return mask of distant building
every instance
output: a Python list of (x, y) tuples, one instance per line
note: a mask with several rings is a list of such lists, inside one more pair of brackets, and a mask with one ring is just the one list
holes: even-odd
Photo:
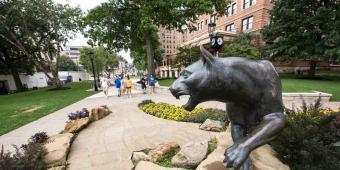
[(65, 46), (62, 52), (61, 51), (61, 55), (64, 55), (70, 57), (72, 60), (78, 67), (82, 65), (80, 63), (79, 65), (80, 59), (80, 49), (86, 46)]
[(164, 28), (160, 28), (158, 32), (159, 40), (161, 44), (161, 48), (165, 50), (164, 51), (162, 62), (160, 67), (159, 68), (159, 73), (161, 77), (177, 77), (178, 75), (178, 69), (176, 68), (172, 68), (171, 66), (176, 56), (177, 52), (177, 48), (181, 46), (181, 44), (187, 40), (187, 36), (188, 34), (181, 33), (175, 30), (168, 30)]
[[(163, 58), (162, 66), (161, 64), (160, 69), (160, 77), (178, 77), (178, 69), (171, 68), (171, 62), (175, 59), (177, 51), (173, 48), (186, 45), (196, 46), (208, 44), (210, 41), (208, 30), (208, 24), (212, 22), (216, 23), (216, 33), (223, 36), (225, 42), (231, 41), (238, 35), (242, 32), (250, 32), (259, 33), (261, 29), (265, 26), (269, 24), (269, 10), (272, 9), (272, 5), (269, 0), (234, 0), (227, 8), (224, 15), (219, 17), (215, 15), (203, 15), (199, 16), (198, 20), (192, 21), (192, 24), (196, 25), (197, 30), (193, 32), (184, 31), (184, 33), (180, 33), (174, 30), (169, 31), (161, 28), (158, 33), (160, 41), (162, 47), (166, 52)], [(265, 42), (259, 39), (256, 43), (259, 45), (265, 45)]]

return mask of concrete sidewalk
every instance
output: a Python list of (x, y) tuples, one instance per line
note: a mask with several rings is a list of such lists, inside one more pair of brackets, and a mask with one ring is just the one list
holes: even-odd
[[(26, 143), (29, 138), (33, 135), (38, 132), (46, 132), (50, 135), (57, 134), (62, 131), (68, 119), (67, 115), (72, 112), (86, 108), (90, 110), (91, 108), (96, 107), (102, 105), (106, 105), (110, 106), (114, 102), (122, 102), (132, 100), (126, 96), (118, 98), (117, 93), (114, 88), (110, 88), (109, 91), (110, 96), (107, 100), (104, 96), (103, 91), (79, 101), (64, 108), (50, 114), (41, 118), (21, 127), (1, 136), (0, 137), (0, 147), (3, 143), (5, 150), (14, 151), (13, 145), (19, 146)], [(134, 96), (142, 92), (134, 90), (132, 92)]]

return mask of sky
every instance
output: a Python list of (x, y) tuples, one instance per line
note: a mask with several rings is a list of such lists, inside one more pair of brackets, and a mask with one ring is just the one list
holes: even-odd
[[(69, 4), (69, 5), (74, 7), (79, 6), (85, 13), (92, 8), (93, 8), (99, 5), (103, 2), (107, 2), (109, 0), (53, 0), (56, 2), (64, 4)], [(73, 38), (75, 39), (68, 41), (70, 42), (66, 44), (68, 45), (75, 45), (84, 46), (88, 45), (87, 42), (88, 39), (82, 36), (82, 34), (78, 33), (76, 38)], [(119, 54), (123, 57), (130, 63), (132, 63), (132, 60), (130, 56), (130, 52), (128, 51), (120, 51)]]

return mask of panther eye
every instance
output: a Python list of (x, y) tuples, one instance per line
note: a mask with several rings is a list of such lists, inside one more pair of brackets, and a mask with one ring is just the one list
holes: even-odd
[(190, 76), (191, 72), (187, 71), (188, 70), (184, 70), (179, 74), (182, 76), (186, 79), (187, 78)]

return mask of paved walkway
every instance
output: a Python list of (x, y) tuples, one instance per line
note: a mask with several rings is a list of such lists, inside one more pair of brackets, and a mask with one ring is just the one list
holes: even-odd
[[(72, 145), (68, 161), (70, 163), (69, 168), (71, 170), (102, 169), (129, 170), (134, 167), (130, 159), (132, 152), (152, 147), (160, 143), (169, 142), (175, 142), (181, 145), (191, 141), (197, 141), (208, 140), (216, 135), (215, 133), (199, 130), (197, 124), (172, 121), (157, 118), (146, 114), (137, 108), (137, 104), (144, 99), (151, 99), (157, 102), (164, 102), (178, 104), (185, 101), (178, 101), (172, 96), (161, 94), (153, 95), (152, 96), (140, 94), (123, 101), (114, 99), (109, 108), (114, 112), (107, 117), (91, 124), (78, 135)], [(217, 102), (210, 102), (202, 105), (204, 107), (217, 107), (225, 105)]]

